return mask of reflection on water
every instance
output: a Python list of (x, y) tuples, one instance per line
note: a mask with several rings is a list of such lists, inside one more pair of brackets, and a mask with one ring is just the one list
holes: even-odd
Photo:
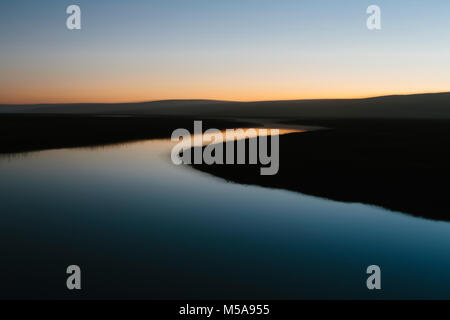
[[(83, 291), (79, 297), (162, 298), (449, 298), (450, 278), (446, 276), (450, 265), (450, 224), (420, 219), (370, 206), (335, 202), (291, 192), (229, 183), (194, 170), (187, 166), (174, 166), (170, 159), (170, 151), (174, 143), (168, 140), (154, 140), (94, 149), (68, 149), (38, 152), (26, 157), (0, 160), (1, 243), (2, 261), (0, 268), (1, 297), (72, 297), (65, 289), (65, 268), (71, 264), (79, 264), (83, 271)], [(374, 292), (366, 290), (366, 267), (372, 264), (380, 265), (382, 272), (382, 291)]]
[[(228, 142), (240, 140), (245, 139), (249, 139), (264, 136), (279, 135), (283, 135), (291, 133), (299, 133), (304, 132), (307, 130), (289, 129), (281, 129), (259, 128), (247, 128), (243, 129), (236, 129), (218, 130), (221, 134), (222, 138), (220, 142)], [(183, 141), (184, 145), (180, 144), (186, 148), (204, 146), (212, 142), (216, 142), (215, 139), (216, 134), (209, 132), (205, 132), (201, 134), (190, 134), (190, 140)]]

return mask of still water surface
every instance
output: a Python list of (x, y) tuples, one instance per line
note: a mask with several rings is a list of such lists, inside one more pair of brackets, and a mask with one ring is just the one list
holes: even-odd
[[(254, 298), (450, 298), (450, 224), (417, 218), (372, 206), (337, 202), (287, 191), (235, 184), (197, 171), (187, 166), (174, 166), (169, 158), (173, 143), (169, 140), (149, 140), (105, 147), (52, 150), (0, 158), (0, 253), (0, 298), (178, 298)], [(65, 290), (66, 266), (77, 263), (82, 269), (82, 291), (74, 293)], [(382, 291), (374, 292), (366, 289), (366, 267), (373, 264), (380, 265), (382, 272)]]

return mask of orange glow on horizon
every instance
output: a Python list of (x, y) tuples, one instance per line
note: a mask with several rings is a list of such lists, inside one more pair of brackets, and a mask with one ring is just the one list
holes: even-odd
[(399, 94), (449, 92), (449, 73), (443, 71), (439, 58), (429, 65), (416, 63), (414, 68), (407, 67), (412, 63), (405, 58), (407, 66), (400, 65), (401, 61), (389, 62), (395, 65), (379, 66), (375, 65), (368, 71), (360, 65), (366, 62), (357, 60), (351, 63), (337, 63), (296, 65), (292, 63), (263, 65), (246, 60), (241, 63), (207, 63), (164, 65), (160, 66), (148, 65), (140, 60), (120, 64), (111, 58), (100, 63), (82, 61), (66, 68), (53, 66), (51, 61), (41, 66), (25, 67), (5, 67), (0, 76), (0, 104), (117, 103), (138, 102), (173, 99), (198, 99), (240, 101), (293, 100), (308, 99), (347, 99)]
[(42, 94), (37, 92), (28, 92), (20, 95), (4, 94), (0, 94), (0, 104), (11, 105), (44, 104), (60, 104), (83, 103), (132, 103), (147, 102), (163, 100), (211, 100), (226, 101), (247, 102), (268, 101), (291, 100), (335, 99), (358, 99), (390, 95), (403, 95), (429, 93), (450, 92), (450, 89), (435, 90), (431, 90), (391, 91), (379, 91), (355, 92), (338, 91), (301, 93), (275, 93), (262, 92), (259, 94), (255, 92), (244, 93), (212, 94), (204, 93), (180, 94), (152, 95), (148, 95), (131, 92), (127, 92), (111, 89), (111, 91), (93, 95), (85, 94), (77, 95), (73, 93)]

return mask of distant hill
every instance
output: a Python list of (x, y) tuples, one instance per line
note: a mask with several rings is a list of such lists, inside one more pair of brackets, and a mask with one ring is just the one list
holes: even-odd
[(182, 116), (232, 118), (271, 118), (276, 119), (291, 118), (314, 119), (322, 118), (341, 119), (363, 118), (370, 119), (381, 118), (450, 119), (450, 92), (440, 93), (383, 96), (371, 98), (357, 99), (298, 100), (282, 101), (240, 102), (205, 100), (170, 100), (136, 103), (102, 104), (60, 104), (26, 105), (0, 105), (0, 113), (65, 114), (112, 115), (159, 116)]

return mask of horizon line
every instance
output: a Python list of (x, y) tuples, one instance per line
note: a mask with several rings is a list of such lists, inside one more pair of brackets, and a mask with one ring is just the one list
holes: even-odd
[(331, 101), (354, 100), (360, 100), (381, 98), (385, 97), (408, 96), (422, 95), (445, 94), (450, 94), (450, 91), (438, 91), (434, 92), (401, 93), (370, 96), (363, 96), (348, 98), (320, 98), (300, 99), (302, 98), (294, 99), (286, 99), (252, 100), (224, 100), (218, 99), (196, 98), (180, 98), (172, 99), (174, 98), (149, 100), (142, 100), (119, 102), (49, 102), (27, 103), (0, 103), (0, 106), (28, 106), (51, 105), (85, 105), (89, 104), (104, 105), (137, 104), (151, 103), (160, 102), (180, 102), (184, 101), (186, 102), (193, 101), (191, 102), (199, 101), (206, 102), (229, 103), (245, 103), (268, 102), (283, 102), (306, 101)]

